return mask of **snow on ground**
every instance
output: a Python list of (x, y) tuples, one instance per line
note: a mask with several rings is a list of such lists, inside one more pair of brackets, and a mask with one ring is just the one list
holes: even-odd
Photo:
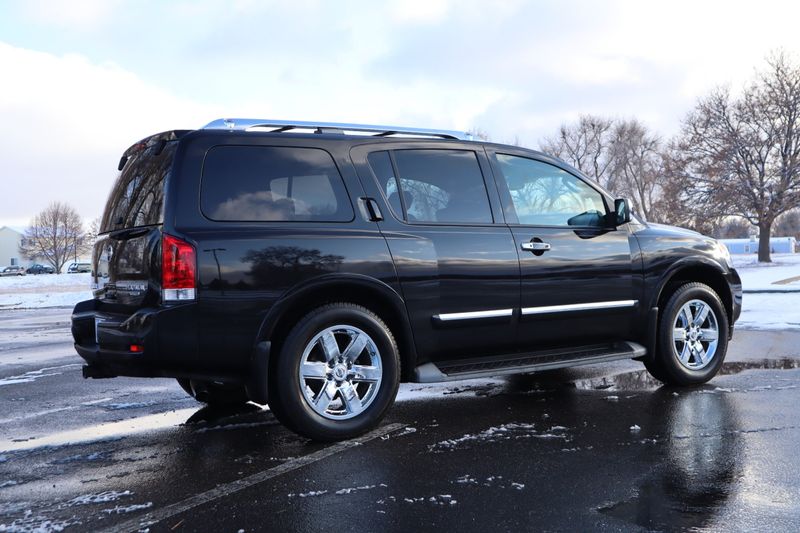
[(743, 308), (741, 316), (736, 324), (736, 328), (764, 330), (800, 330), (800, 291), (791, 293), (752, 293), (743, 295)]
[(734, 265), (742, 279), (744, 291), (758, 290), (781, 291), (800, 291), (800, 253), (798, 254), (772, 254), (772, 263), (758, 263), (756, 255), (733, 255)]
[[(742, 315), (736, 324), (737, 328), (767, 330), (800, 330), (800, 254), (772, 254), (772, 263), (759, 263), (754, 255), (733, 255), (734, 265), (741, 277), (744, 291)], [(768, 293), (761, 293), (756, 291), (771, 291)]]
[(71, 307), (82, 300), (91, 299), (90, 283), (91, 277), (89, 273), (81, 273), (79, 274), (63, 274), (59, 275), (51, 274), (4, 277), (0, 278), (0, 309), (15, 309), (57, 307)]

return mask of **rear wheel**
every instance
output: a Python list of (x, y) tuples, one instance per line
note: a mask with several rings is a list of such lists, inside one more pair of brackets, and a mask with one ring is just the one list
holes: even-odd
[(179, 378), (177, 381), (184, 391), (200, 402), (213, 406), (231, 406), (244, 404), (248, 402), (248, 398), (244, 386), (211, 381), (192, 380)]
[(705, 383), (715, 376), (722, 366), (727, 348), (728, 319), (718, 295), (709, 287), (701, 283), (688, 283), (678, 287), (668, 300), (660, 317), (655, 359), (645, 364), (652, 376), (666, 384), (679, 385), (695, 385)]
[(281, 422), (294, 431), (312, 439), (326, 441), (350, 438), (362, 434), (378, 424), (394, 400), (399, 386), (400, 367), (397, 346), (390, 330), (378, 316), (363, 307), (347, 303), (337, 303), (321, 307), (311, 312), (292, 329), (282, 346), (270, 383), (270, 407)]

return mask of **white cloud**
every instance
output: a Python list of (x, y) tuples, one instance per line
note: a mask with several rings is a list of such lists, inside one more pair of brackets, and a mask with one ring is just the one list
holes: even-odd
[(399, 23), (424, 24), (434, 24), (443, 20), (450, 10), (452, 3), (447, 0), (397, 0), (390, 3), (388, 10), (389, 14), (393, 20)]
[(62, 200), (74, 205), (84, 216), (94, 217), (100, 214), (115, 174), (116, 164), (125, 148), (142, 137), (161, 130), (200, 126), (199, 122), (218, 113), (208, 107), (177, 98), (161, 88), (143, 81), (134, 74), (112, 64), (96, 65), (79, 55), (71, 54), (60, 56), (23, 49), (0, 43), (0, 68), (6, 81), (0, 86), (0, 118), (5, 126), (0, 132), (0, 158), (3, 162), (2, 173), (3, 189), (13, 192), (0, 195), (0, 219), (12, 221), (27, 220), (51, 201)]
[(34, 21), (64, 28), (79, 30), (86, 30), (99, 27), (103, 23), (110, 19), (119, 5), (119, 0), (72, 0), (68, 1), (52, 0), (26, 0), (23, 5), (23, 9), (26, 16)]

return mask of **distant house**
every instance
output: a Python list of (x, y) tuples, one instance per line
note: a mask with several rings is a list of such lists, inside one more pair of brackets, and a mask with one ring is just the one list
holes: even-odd
[(22, 266), (28, 266), (34, 262), (23, 257), (19, 251), (19, 247), (25, 235), (19, 230), (4, 225), (0, 230), (0, 267), (21, 265)]
[[(720, 241), (727, 247), (731, 254), (758, 254), (758, 240), (755, 236), (748, 239), (721, 239)], [(795, 253), (797, 249), (797, 243), (795, 237), (770, 237), (770, 253)]]

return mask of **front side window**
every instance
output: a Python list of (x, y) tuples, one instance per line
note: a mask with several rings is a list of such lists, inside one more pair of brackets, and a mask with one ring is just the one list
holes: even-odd
[(369, 162), (393, 210), (408, 222), (449, 223), (492, 223), (493, 219), (483, 178), (476, 154), (466, 150), (413, 149), (392, 151), (399, 179), (395, 176), (388, 151), (369, 154)]
[(353, 219), (353, 211), (342, 178), (330, 155), (323, 150), (311, 148), (246, 146), (217, 146), (208, 151), (204, 162), (201, 193), (201, 209), (205, 216), (213, 220), (224, 221), (311, 221), (344, 222)]
[(496, 157), (510, 194), (512, 203), (520, 224), (555, 226), (604, 226), (606, 222), (606, 208), (602, 194), (577, 177), (553, 165), (539, 161), (522, 157), (497, 153)]

